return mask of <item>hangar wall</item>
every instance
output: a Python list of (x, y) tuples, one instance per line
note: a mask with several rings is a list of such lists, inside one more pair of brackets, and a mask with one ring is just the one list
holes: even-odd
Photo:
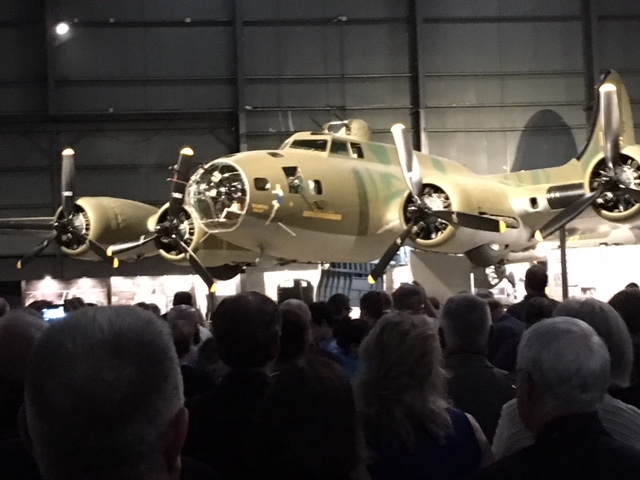
[[(120, 196), (158, 205), (168, 200), (167, 170), (184, 144), (194, 147), (199, 163), (241, 149), (277, 147), (292, 131), (317, 128), (316, 124), (339, 118), (363, 117), (371, 124), (376, 140), (389, 141), (388, 127), (398, 121), (413, 127), (415, 147), (460, 161), (479, 173), (497, 173), (533, 162), (559, 162), (583, 146), (593, 84), (601, 67), (620, 70), (631, 94), (637, 122), (640, 117), (640, 57), (635, 50), (640, 43), (640, 4), (635, 0), (534, 0), (234, 0), (112, 0), (106, 3), (81, 0), (5, 0), (0, 17), (0, 216), (51, 215), (59, 202), (59, 153), (64, 146), (73, 146), (77, 153), (77, 194)], [(0, 272), (16, 259), (38, 239), (0, 236)], [(58, 38), (52, 31), (59, 21), (70, 22), (71, 33)], [(58, 258), (52, 261), (60, 267), (71, 260)], [(76, 262), (70, 262), (65, 271), (74, 271)]]

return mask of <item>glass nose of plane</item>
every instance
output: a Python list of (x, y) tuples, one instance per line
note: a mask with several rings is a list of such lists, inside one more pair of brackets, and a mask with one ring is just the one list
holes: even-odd
[(192, 177), (187, 187), (186, 196), (186, 202), (194, 211), (203, 228), (208, 232), (215, 233), (233, 230), (240, 224), (247, 209), (249, 201), (249, 185), (245, 174), (236, 164), (223, 160), (217, 160), (207, 164), (199, 169)]

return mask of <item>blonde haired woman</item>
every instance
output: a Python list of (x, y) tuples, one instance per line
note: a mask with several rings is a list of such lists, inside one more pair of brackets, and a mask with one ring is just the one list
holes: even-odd
[(448, 479), (461, 479), (492, 461), (490, 448), (480, 428), (473, 418), (461, 411), (449, 406), (446, 396), (446, 378), (436, 329), (426, 316), (415, 316), (403, 312), (395, 311), (382, 317), (360, 347), (361, 369), (356, 385), (357, 400), (370, 455), (369, 472), (373, 480)]

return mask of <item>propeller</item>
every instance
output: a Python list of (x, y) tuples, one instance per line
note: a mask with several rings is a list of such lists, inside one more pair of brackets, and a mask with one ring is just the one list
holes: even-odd
[(431, 217), (435, 217), (455, 226), (464, 227), (479, 230), (500, 233), (506, 231), (506, 224), (502, 221), (490, 217), (467, 213), (448, 210), (436, 210), (432, 208), (422, 199), (423, 179), (419, 163), (410, 145), (405, 141), (404, 134), (405, 127), (401, 124), (396, 124), (391, 127), (391, 131), (398, 155), (400, 165), (405, 181), (413, 199), (413, 203), (409, 207), (407, 213), (411, 220), (407, 226), (386, 250), (368, 277), (369, 284), (374, 284), (382, 275), (390, 262), (404, 244), (414, 229)]
[(596, 201), (605, 192), (610, 192), (614, 195), (627, 195), (636, 202), (640, 203), (640, 190), (633, 187), (633, 181), (625, 171), (621, 160), (620, 147), (620, 113), (616, 86), (610, 83), (605, 83), (599, 87), (599, 119), (601, 123), (603, 134), (603, 142), (604, 160), (606, 167), (602, 172), (602, 177), (597, 180), (597, 188), (575, 201), (534, 232), (534, 238), (538, 241), (542, 241), (561, 229), (577, 217)]
[(215, 292), (216, 286), (215, 281), (206, 268), (184, 241), (183, 227), (184, 223), (183, 208), (184, 195), (191, 170), (191, 161), (194, 153), (191, 148), (185, 147), (180, 152), (177, 164), (173, 167), (172, 186), (169, 203), (164, 220), (158, 223), (153, 231), (133, 241), (119, 243), (111, 246), (107, 250), (107, 255), (115, 257), (119, 254), (132, 250), (154, 241), (169, 246), (185, 255), (191, 267), (205, 283), (211, 293)]
[(53, 231), (52, 235), (37, 245), (17, 262), (17, 268), (22, 268), (39, 255), (54, 241), (63, 246), (67, 244), (81, 245), (86, 243), (92, 251), (102, 259), (110, 260), (102, 246), (88, 237), (79, 221), (79, 217), (73, 209), (75, 202), (74, 190), (75, 176), (75, 153), (73, 149), (67, 147), (62, 153), (61, 192), (61, 204), (59, 213), (54, 217), (43, 217), (0, 219), (0, 231), (8, 233), (18, 231)]

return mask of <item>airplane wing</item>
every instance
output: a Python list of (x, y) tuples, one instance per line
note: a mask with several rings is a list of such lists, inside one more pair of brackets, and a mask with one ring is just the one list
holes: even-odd
[[(18, 263), (18, 268), (22, 268), (40, 254), (53, 242), (57, 243), (65, 254), (82, 259), (95, 260), (111, 260), (107, 255), (104, 246), (134, 236), (144, 235), (148, 218), (157, 212), (157, 208), (142, 203), (124, 199), (108, 197), (84, 197), (76, 199), (74, 194), (75, 168), (75, 152), (68, 148), (62, 152), (61, 203), (53, 217), (9, 218), (0, 219), (0, 234), (22, 234), (32, 232), (47, 232), (51, 234), (26, 254)], [(130, 252), (126, 259), (132, 259), (156, 253), (153, 249), (138, 249)]]

